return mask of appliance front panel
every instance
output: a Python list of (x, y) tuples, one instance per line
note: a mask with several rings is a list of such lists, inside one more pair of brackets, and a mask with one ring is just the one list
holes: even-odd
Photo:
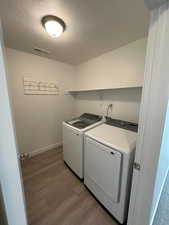
[(121, 153), (117, 152), (117, 151), (97, 142), (97, 141), (94, 140), (86, 136), (85, 141), (85, 150), (84, 148), (85, 156), (85, 176), (89, 177), (96, 183), (110, 199), (110, 200), (114, 202), (118, 202), (119, 200), (120, 187), (121, 169)]
[(64, 160), (73, 171), (81, 178), (83, 178), (83, 134), (65, 125), (63, 125), (63, 150)]

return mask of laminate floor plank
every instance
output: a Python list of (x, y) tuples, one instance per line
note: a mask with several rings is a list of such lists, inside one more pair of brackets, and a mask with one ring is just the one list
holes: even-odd
[(80, 180), (72, 173), (68, 167), (64, 164), (63, 159), (62, 149), (58, 150), (52, 150), (33, 157), (29, 159), (22, 162), (22, 170), (24, 185), (26, 199), (27, 205), (27, 211), (28, 215), (29, 225), (119, 225), (117, 221), (113, 219), (113, 218), (97, 200), (93, 196), (86, 188)]

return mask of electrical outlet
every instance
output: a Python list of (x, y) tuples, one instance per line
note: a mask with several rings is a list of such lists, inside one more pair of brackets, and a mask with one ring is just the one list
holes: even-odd
[(23, 161), (30, 158), (30, 154), (28, 153), (21, 153), (20, 156), (20, 160)]

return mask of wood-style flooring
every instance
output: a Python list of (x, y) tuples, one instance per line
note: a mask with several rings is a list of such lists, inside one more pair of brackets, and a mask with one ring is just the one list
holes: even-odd
[(98, 202), (85, 187), (81, 181), (70, 171), (63, 161), (62, 153), (61, 149), (59, 150), (52, 150), (44, 153), (22, 162), (22, 166), (24, 185), (27, 204), (27, 211), (28, 215), (29, 225), (119, 225), (113, 218)]

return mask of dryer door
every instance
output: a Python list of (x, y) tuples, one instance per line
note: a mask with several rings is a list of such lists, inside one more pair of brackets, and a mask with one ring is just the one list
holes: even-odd
[(86, 176), (90, 179), (106, 194), (108, 198), (115, 202), (119, 201), (120, 186), (121, 168), (121, 153), (117, 152), (117, 151), (97, 142), (97, 141), (87, 137), (85, 141), (85, 176)]

